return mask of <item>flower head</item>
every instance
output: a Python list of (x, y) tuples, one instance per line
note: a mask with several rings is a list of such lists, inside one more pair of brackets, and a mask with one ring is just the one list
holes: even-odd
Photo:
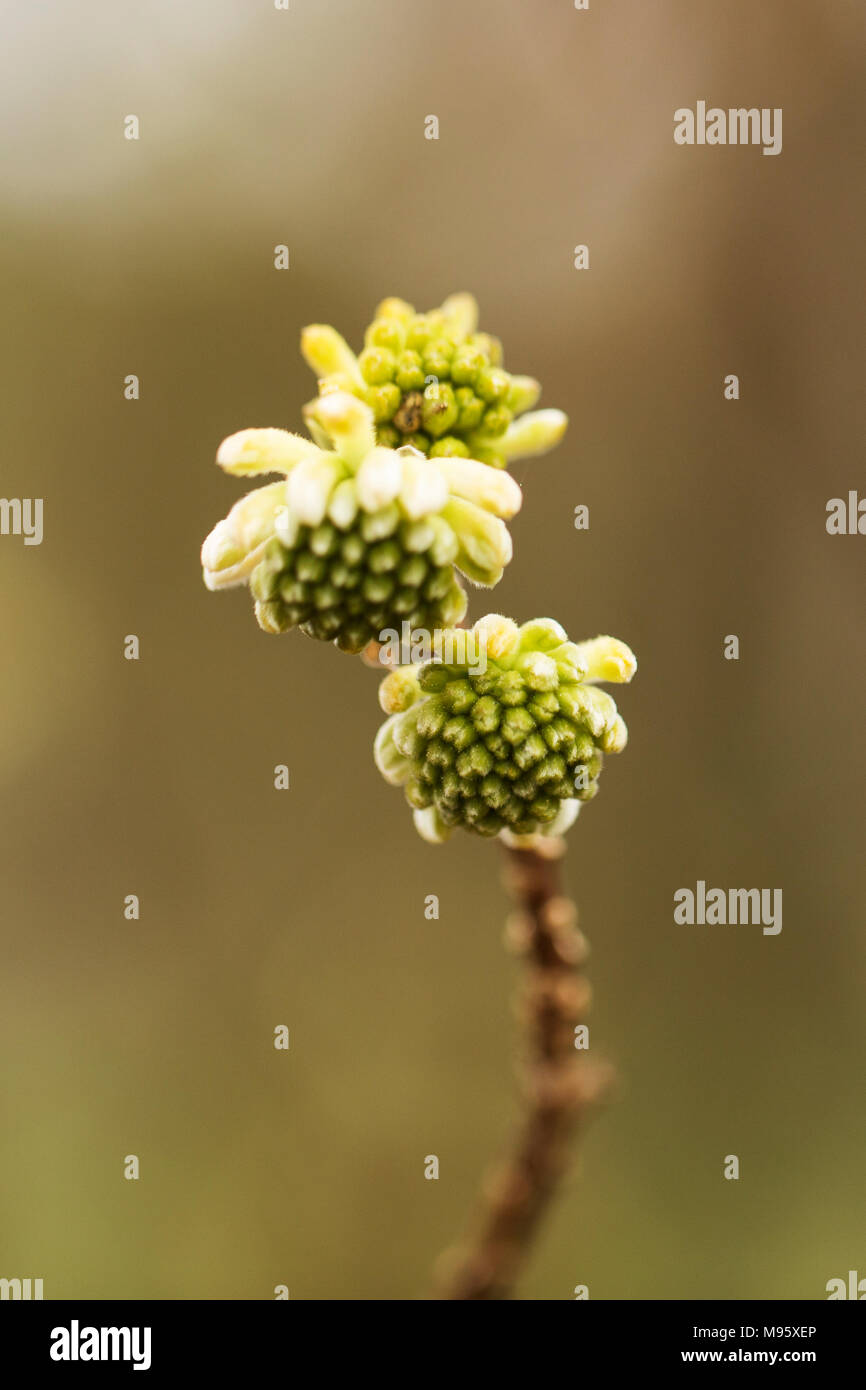
[(348, 392), (332, 390), (321, 398), (317, 414), (320, 443), (277, 429), (248, 429), (231, 436), (221, 444), (216, 461), (228, 472), (242, 476), (280, 472), (283, 477), (244, 496), (208, 536), (201, 551), (205, 583), (213, 589), (249, 583), (260, 627), (273, 634), (298, 626), (307, 634), (356, 653), (385, 629), (408, 627), (432, 631), (461, 621), (467, 600), (456, 570), (483, 587), (496, 585), (512, 555), (511, 538), (504, 520), (518, 511), (523, 496), (511, 476), (464, 457), (428, 457), (410, 445), (394, 449), (377, 444), (372, 409)]
[(379, 730), (373, 755), (385, 780), (403, 786), (421, 836), (438, 843), (459, 826), (486, 836), (560, 835), (575, 819), (580, 803), (596, 795), (604, 754), (622, 750), (628, 732), (611, 696), (597, 687), (596, 681), (630, 681), (637, 667), (628, 646), (606, 635), (575, 645), (555, 621), (542, 618), (519, 627), (508, 618), (489, 614), (470, 629), (441, 634), (435, 659), (422, 665), (402, 667), (388, 674), (380, 688), (380, 703), (389, 717)]
[(559, 410), (532, 411), (542, 389), (532, 377), (512, 375), (504, 369), (501, 343), (489, 335), (477, 331), (478, 308), (473, 296), (464, 293), (451, 296), (436, 310), (420, 315), (407, 302), (394, 298), (383, 301), (365, 335), (365, 346), (358, 357), (336, 330), (327, 325), (310, 325), (302, 332), (301, 351), (319, 379), (319, 395), (304, 408), (307, 424), (315, 438), (323, 427), (322, 403), (329, 390), (349, 391), (370, 405), (376, 422), (377, 443), (395, 448), (408, 443), (428, 457), (468, 457), (502, 469), (516, 458), (548, 452), (562, 437), (568, 420)]

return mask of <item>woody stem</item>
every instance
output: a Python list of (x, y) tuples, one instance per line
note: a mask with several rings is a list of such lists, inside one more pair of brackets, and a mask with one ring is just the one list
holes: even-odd
[(525, 1052), (521, 1073), (524, 1113), (509, 1153), (485, 1180), (473, 1230), (463, 1246), (446, 1254), (441, 1263), (436, 1297), (449, 1300), (493, 1300), (509, 1298), (558, 1185), (570, 1161), (571, 1142), (592, 1104), (602, 1096), (612, 1076), (608, 1067), (580, 1059), (576, 1031), (588, 1009), (591, 991), (582, 970), (589, 948), (577, 925), (577, 911), (572, 901), (563, 894), (560, 880), (564, 841), (552, 838), (541, 848), (506, 848), (505, 881), (517, 908), (508, 925), (507, 942), (524, 959), (526, 971), (520, 1007)]

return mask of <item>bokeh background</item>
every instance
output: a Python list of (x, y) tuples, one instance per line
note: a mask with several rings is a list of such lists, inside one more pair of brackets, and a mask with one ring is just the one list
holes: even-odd
[[(513, 562), (493, 599), (476, 592), (470, 613), (554, 614), (576, 638), (612, 631), (635, 647), (641, 669), (619, 698), (632, 738), (570, 836), (568, 873), (593, 950), (592, 1046), (617, 1064), (620, 1094), (592, 1129), (519, 1293), (525, 1299), (567, 1299), (584, 1282), (593, 1298), (824, 1298), (827, 1279), (866, 1268), (864, 1166), (864, 538), (826, 535), (826, 500), (864, 486), (861, 444), (862, 124), (863, 10), (853, 2), (638, 0), (576, 12), (569, 0), (292, 2), (50, 3), (7, 10), (0, 96), (4, 219), (3, 496), (45, 498), (44, 544), (0, 538), (2, 873), (0, 1275), (43, 1277), (46, 1297), (247, 1298), (382, 1299), (425, 1297), (433, 1257), (463, 1229), (482, 1172), (513, 1122), (513, 964), (502, 950), (498, 847), (464, 837), (435, 849), (417, 839), (400, 793), (383, 784), (368, 753), (379, 719), (374, 672), (319, 643), (259, 633), (246, 594), (209, 595), (200, 581), (198, 546), (243, 489), (212, 464), (221, 437), (248, 424), (297, 426), (313, 381), (297, 350), (303, 323), (333, 321), (356, 346), (379, 298), (396, 293), (427, 309), (455, 289), (472, 289), (513, 370), (534, 373), (572, 426), (555, 454), (516, 466), (525, 494)], [(697, 102), (784, 108), (784, 152), (676, 147), (672, 112)], [(784, 931), (674, 925), (673, 893), (696, 883), (784, 889)], [(125, 894), (141, 895), (141, 921), (123, 920)], [(273, 790), (274, 764), (290, 766), (291, 791)], [(740, 375), (741, 400), (723, 400), (723, 376)], [(590, 245), (590, 271), (572, 269), (575, 244)], [(277, 1023), (291, 1027), (290, 1053), (272, 1048)], [(291, 270), (273, 269), (275, 244), (290, 245)], [(140, 637), (141, 661), (122, 659), (127, 633)], [(123, 400), (126, 374), (140, 376), (141, 400)], [(440, 1156), (440, 1181), (423, 1180), (426, 1154)], [(727, 1153), (740, 1156), (740, 1181), (722, 1178)], [(740, 661), (722, 659), (728, 633), (740, 636)], [(122, 1178), (127, 1153), (141, 1161), (138, 1183)], [(589, 532), (572, 527), (577, 504), (590, 506)], [(440, 117), (439, 142), (423, 139), (426, 115)], [(138, 143), (122, 138), (129, 113), (142, 123)], [(423, 917), (428, 893), (440, 895), (440, 920)]]

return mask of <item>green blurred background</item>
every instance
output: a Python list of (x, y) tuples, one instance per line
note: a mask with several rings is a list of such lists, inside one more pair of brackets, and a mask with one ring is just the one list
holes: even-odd
[[(557, 452), (514, 468), (526, 491), (511, 566), (494, 596), (474, 593), (470, 614), (555, 615), (576, 639), (610, 631), (635, 647), (639, 676), (617, 696), (632, 738), (570, 836), (568, 873), (593, 950), (592, 1046), (617, 1064), (620, 1094), (592, 1129), (519, 1293), (526, 1299), (567, 1299), (584, 1282), (593, 1298), (824, 1298), (827, 1279), (865, 1269), (863, 823), (864, 539), (827, 536), (825, 502), (865, 484), (854, 406), (861, 394), (862, 148), (858, 147), (864, 15), (855, 3), (634, 1), (576, 12), (569, 0), (324, 3), (79, 3), (7, 11), (0, 103), (4, 124), (4, 496), (45, 498), (45, 543), (2, 537), (2, 868), (0, 1276), (43, 1277), (46, 1298), (257, 1298), (394, 1299), (424, 1297), (433, 1257), (463, 1229), (482, 1172), (513, 1122), (513, 964), (502, 950), (498, 846), (461, 837), (438, 849), (418, 840), (400, 793), (382, 783), (368, 751), (379, 720), (374, 672), (320, 643), (259, 632), (246, 594), (207, 594), (197, 564), (200, 540), (243, 490), (212, 464), (220, 439), (249, 424), (297, 427), (313, 381), (297, 350), (303, 323), (333, 321), (356, 346), (377, 301), (392, 293), (428, 309), (453, 290), (472, 289), (513, 370), (534, 373), (572, 424)], [(696, 102), (784, 108), (784, 152), (676, 147), (672, 112)], [(696, 883), (783, 888), (784, 931), (674, 925), (672, 893)], [(141, 895), (141, 921), (123, 920), (125, 894)], [(273, 790), (274, 764), (289, 764), (291, 791)], [(572, 269), (575, 244), (590, 245), (591, 270)], [(123, 660), (125, 634), (140, 636), (141, 661)], [(140, 1156), (141, 1181), (123, 1180), (125, 1154)], [(727, 633), (740, 636), (740, 662), (722, 659)], [(273, 269), (275, 244), (290, 245), (290, 271)], [(741, 400), (722, 398), (728, 372), (740, 375)], [(141, 400), (123, 400), (126, 374), (140, 376)], [(278, 1023), (292, 1030), (288, 1054), (271, 1045)], [(573, 530), (576, 504), (590, 506), (590, 531)], [(440, 1181), (423, 1180), (426, 1154), (440, 1156)], [(740, 1181), (722, 1178), (727, 1153), (740, 1156)], [(440, 921), (424, 920), (428, 893), (440, 895)], [(426, 115), (439, 115), (440, 141), (424, 140)], [(140, 117), (140, 141), (122, 138), (129, 113)]]

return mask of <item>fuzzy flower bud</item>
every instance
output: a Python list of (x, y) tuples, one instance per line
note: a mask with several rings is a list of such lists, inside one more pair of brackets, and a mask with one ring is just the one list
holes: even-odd
[(358, 386), (363, 382), (355, 355), (340, 334), (330, 326), (317, 324), (306, 327), (302, 332), (301, 349), (303, 356), (318, 377), (344, 376)]
[(277, 516), (287, 506), (286, 481), (255, 490), (236, 503), (224, 520), (218, 523), (203, 544), (201, 554), (205, 584), (212, 590), (244, 584), (258, 563), (267, 544), (273, 535)]
[(502, 365), (502, 350), (498, 340), (478, 331), (478, 305), (470, 293), (450, 295), (438, 309), (420, 315), (402, 299), (385, 299), (378, 307), (375, 318), (366, 331), (364, 348), (357, 357), (334, 328), (316, 324), (302, 330), (301, 351), (319, 379), (319, 395), (305, 407), (304, 416), (316, 444), (324, 444), (323, 399), (333, 391), (349, 391), (371, 407), (378, 443), (393, 449), (406, 442), (426, 456), (468, 458), (501, 469), (520, 457), (547, 452), (561, 437), (568, 421), (561, 411), (545, 410), (526, 415), (535, 405), (542, 389), (532, 377), (509, 374)]
[(390, 672), (381, 685), (380, 701), (388, 716), (373, 747), (376, 764), (389, 783), (403, 786), (421, 836), (438, 843), (460, 827), (488, 837), (502, 835), (513, 843), (525, 843), (525, 836), (562, 834), (575, 819), (580, 803), (595, 797), (604, 754), (620, 751), (626, 745), (626, 727), (611, 696), (583, 678), (629, 680), (637, 667), (634, 656), (626, 645), (606, 636), (581, 644), (569, 643), (560, 625), (546, 618), (518, 626), (508, 618), (493, 614), (479, 620), (472, 629), (441, 635), (434, 660)]
[[(372, 639), (389, 640), (384, 634), (450, 629), (463, 618), (467, 598), (456, 571), (478, 584), (495, 585), (511, 557), (511, 539), (504, 521), (518, 510), (522, 494), (514, 481), (469, 458), (426, 457), (410, 445), (392, 449), (378, 442), (371, 408), (351, 392), (332, 389), (316, 399), (319, 444), (279, 430), (246, 430), (232, 436), (219, 448), (218, 462), (240, 475), (279, 471), (283, 480), (252, 491), (213, 530), (201, 550), (205, 582), (211, 589), (249, 583), (259, 624), (269, 634), (299, 626), (306, 635), (335, 642), (343, 651), (360, 652)], [(395, 312), (387, 321), (399, 326), (404, 320)]]
[(560, 441), (567, 427), (568, 420), (564, 412), (554, 409), (547, 409), (527, 414), (510, 424), (497, 446), (507, 462), (524, 457), (541, 455), (553, 449)]

